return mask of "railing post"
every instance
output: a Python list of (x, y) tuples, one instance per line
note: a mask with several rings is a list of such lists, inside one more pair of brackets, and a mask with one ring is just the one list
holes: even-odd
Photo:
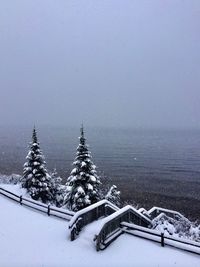
[(22, 196), (22, 194), (20, 197), (20, 205), (22, 205), (22, 199), (23, 201)]
[(48, 205), (48, 208), (47, 213), (49, 217), (50, 215), (50, 205)]
[(76, 229), (74, 227), (71, 231), (71, 236), (70, 234), (71, 240), (72, 241), (76, 240), (75, 239), (75, 233)]
[(96, 251), (98, 252), (100, 249), (100, 237), (98, 236), (96, 236)]
[(164, 233), (161, 233), (161, 245), (163, 248), (165, 244), (164, 243)]

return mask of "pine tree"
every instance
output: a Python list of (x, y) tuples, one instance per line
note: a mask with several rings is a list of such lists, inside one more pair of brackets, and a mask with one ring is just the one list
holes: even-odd
[(120, 206), (120, 196), (121, 192), (117, 190), (117, 186), (116, 185), (112, 185), (110, 189), (105, 197), (105, 199), (106, 199), (117, 206)]
[(36, 200), (40, 199), (41, 201), (45, 203), (52, 200), (51, 178), (47, 172), (47, 170), (45, 167), (46, 163), (43, 156), (39, 143), (37, 139), (37, 133), (34, 126), (32, 137), (32, 141), (30, 144), (30, 149), (26, 158), (27, 162), (24, 164), (23, 175), (21, 182), (22, 182), (22, 187), (26, 188), (31, 197)]
[(52, 187), (53, 199), (54, 204), (58, 207), (61, 207), (63, 205), (65, 190), (65, 186), (64, 186), (61, 184), (62, 180), (63, 179), (59, 176), (58, 175), (56, 168), (54, 168), (53, 172), (50, 174), (51, 178)]
[(75, 160), (73, 164), (75, 168), (71, 172), (70, 176), (67, 180), (66, 203), (67, 207), (73, 211), (77, 211), (99, 201), (100, 197), (99, 196), (99, 190), (100, 180), (97, 174), (96, 170), (96, 166), (93, 164), (91, 154), (86, 143), (86, 140), (84, 136), (84, 130), (82, 125), (81, 130), (81, 135), (79, 138), (80, 142), (78, 146)]

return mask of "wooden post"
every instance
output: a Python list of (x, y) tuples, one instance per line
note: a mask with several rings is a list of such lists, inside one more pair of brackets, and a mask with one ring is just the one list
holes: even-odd
[(72, 241), (76, 240), (75, 239), (75, 229), (74, 227), (71, 231), (71, 236), (70, 234), (71, 240)]
[(22, 199), (23, 201), (22, 196), (22, 194), (20, 197), (20, 205), (22, 205)]
[(49, 217), (50, 215), (50, 205), (48, 205), (48, 210), (47, 213)]
[(108, 214), (107, 213), (107, 208), (105, 203), (103, 207), (104, 207), (104, 215), (106, 218)]
[(98, 220), (99, 214), (99, 207), (97, 207), (96, 210), (96, 216), (95, 220)]
[(164, 247), (164, 233), (161, 233), (161, 246)]
[(99, 236), (96, 236), (96, 251), (98, 252), (100, 249), (100, 240)]

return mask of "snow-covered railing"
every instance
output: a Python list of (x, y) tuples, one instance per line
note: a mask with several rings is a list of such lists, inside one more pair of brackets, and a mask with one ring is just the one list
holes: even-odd
[(172, 210), (159, 207), (154, 207), (152, 208), (146, 213), (153, 219), (162, 213), (166, 214), (168, 216), (173, 218), (177, 218), (177, 217), (186, 219), (182, 214), (176, 211)]
[(42, 212), (48, 214), (48, 216), (52, 215), (66, 220), (70, 220), (74, 214), (74, 212), (59, 208), (49, 205), (24, 197), (18, 195), (0, 187), (0, 194), (8, 198), (17, 202), (22, 205)]
[(149, 229), (133, 224), (128, 223), (126, 222), (122, 222), (121, 224), (122, 230), (123, 232), (149, 240), (160, 243), (163, 247), (166, 245), (174, 247), (180, 249), (190, 252), (200, 255), (200, 243), (193, 241), (181, 238), (171, 236), (158, 231), (157, 230)]
[(97, 251), (105, 249), (110, 243), (114, 241), (117, 237), (123, 233), (122, 229), (121, 228), (121, 223), (124, 222), (131, 222), (138, 225), (145, 227), (147, 227), (151, 226), (151, 220), (146, 217), (137, 211), (136, 209), (129, 205), (128, 205), (123, 208), (117, 211), (104, 219), (99, 226), (99, 230), (98, 232), (95, 236), (94, 241), (96, 241), (96, 249)]
[(110, 202), (106, 200), (102, 200), (85, 208), (75, 213), (75, 214), (72, 218), (69, 224), (70, 234), (71, 241), (73, 241), (85, 225), (86, 225), (100, 218), (100, 217), (104, 217), (109, 215), (113, 213), (117, 210), (119, 210), (119, 208), (114, 205)]

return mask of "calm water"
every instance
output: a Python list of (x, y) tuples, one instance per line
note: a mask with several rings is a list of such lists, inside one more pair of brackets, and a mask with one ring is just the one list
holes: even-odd
[[(154, 205), (177, 209), (194, 218), (199, 218), (200, 208), (200, 131), (196, 130), (149, 130), (127, 129), (110, 129), (102, 128), (96, 129), (88, 128), (86, 131), (86, 137), (91, 149), (94, 163), (98, 166), (99, 173), (103, 176), (103, 183), (113, 183), (117, 184), (122, 192), (123, 199), (130, 202), (138, 203), (148, 208)], [(40, 127), (38, 130), (38, 137), (43, 151), (45, 155), (48, 169), (50, 170), (56, 167), (60, 175), (65, 178), (69, 175), (78, 143), (79, 129), (56, 128)], [(27, 147), (28, 143), (31, 139), (31, 133), (32, 129), (16, 127), (1, 127), (0, 132), (0, 172), (5, 174), (16, 173), (21, 173), (23, 164), (27, 153)]]

